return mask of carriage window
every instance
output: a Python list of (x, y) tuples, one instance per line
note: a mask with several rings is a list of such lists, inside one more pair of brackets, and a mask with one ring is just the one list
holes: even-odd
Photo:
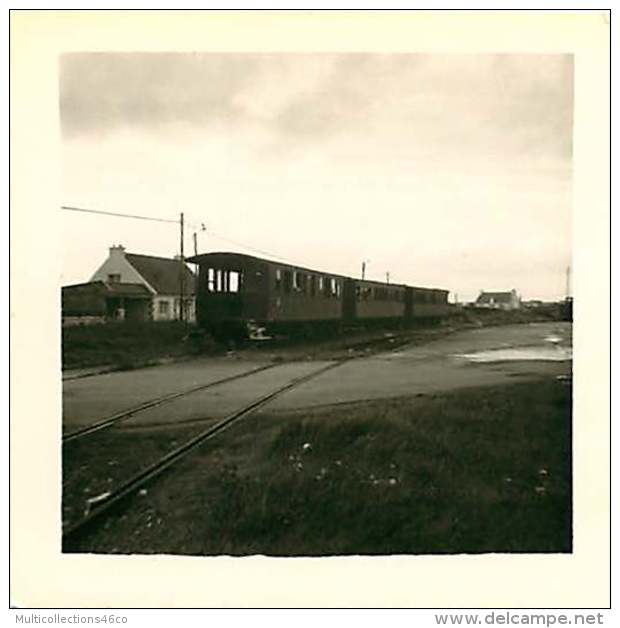
[(215, 272), (213, 268), (208, 268), (207, 271), (207, 291), (212, 292), (216, 291), (215, 290)]
[(319, 276), (318, 280), (319, 292), (321, 294), (323, 294), (325, 290), (325, 285), (324, 278), (323, 276)]
[(330, 296), (336, 296), (336, 298), (339, 294), (339, 285), (336, 279), (334, 278), (330, 278), (329, 283), (329, 292)]
[(335, 294), (337, 298), (340, 298), (341, 294), (341, 283), (340, 281), (336, 281), (335, 284)]
[(303, 274), (297, 271), (293, 271), (293, 286), (295, 291), (300, 292), (302, 291)]
[(240, 273), (236, 271), (229, 271), (228, 292), (239, 292), (240, 286)]
[(290, 293), (292, 288), (292, 275), (291, 271), (284, 271), (284, 290), (286, 293)]
[(282, 284), (282, 273), (281, 269), (277, 268), (275, 272), (275, 284), (276, 290), (281, 290)]
[(209, 268), (208, 267), (207, 272), (206, 286), (208, 292), (227, 292), (236, 293), (241, 291), (243, 283), (243, 273), (240, 271), (233, 271)]
[(316, 278), (312, 275), (308, 275), (308, 282), (310, 290), (310, 295), (314, 297), (316, 293), (316, 284), (315, 280)]

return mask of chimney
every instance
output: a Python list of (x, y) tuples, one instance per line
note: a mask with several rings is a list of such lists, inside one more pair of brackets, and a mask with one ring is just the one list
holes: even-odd
[(112, 245), (109, 249), (109, 254), (111, 258), (124, 258), (125, 254), (125, 249), (122, 245), (118, 244), (119, 245)]

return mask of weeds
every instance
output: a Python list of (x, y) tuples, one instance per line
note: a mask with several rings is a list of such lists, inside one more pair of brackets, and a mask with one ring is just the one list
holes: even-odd
[[(176, 517), (190, 518), (195, 536), (185, 545), (168, 550), (202, 554), (247, 554), (298, 555), (491, 552), (571, 552), (570, 387), (563, 383), (552, 381), (457, 392), (433, 399), (374, 402), (363, 406), (316, 411), (278, 423), (269, 430), (264, 416), (259, 423), (267, 430), (253, 455), (263, 461), (260, 466), (242, 446), (236, 464), (231, 464), (199, 485), (186, 476), (185, 485), (206, 496), (207, 510), (186, 512), (180, 497)], [(167, 491), (183, 492), (168, 486)]]

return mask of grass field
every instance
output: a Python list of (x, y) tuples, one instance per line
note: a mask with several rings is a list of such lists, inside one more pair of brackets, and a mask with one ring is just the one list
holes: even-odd
[(108, 365), (123, 369), (129, 369), (158, 359), (193, 354), (201, 349), (197, 344), (188, 340), (188, 329), (182, 322), (119, 322), (98, 325), (77, 326), (62, 328), (62, 356), (64, 369), (72, 368)]
[[(146, 496), (134, 498), (126, 512), (91, 537), (78, 551), (245, 555), (424, 554), (499, 552), (570, 552), (572, 548), (571, 509), (571, 386), (568, 382), (549, 378), (534, 382), (456, 391), (447, 394), (335, 406), (288, 414), (260, 414), (248, 419), (202, 451), (150, 487)], [(141, 434), (125, 435), (119, 432), (105, 450), (119, 454), (136, 446)], [(149, 439), (167, 439), (166, 433), (150, 434)]]

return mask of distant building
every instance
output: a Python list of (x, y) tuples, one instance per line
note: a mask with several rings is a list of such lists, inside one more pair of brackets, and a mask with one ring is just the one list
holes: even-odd
[(481, 291), (474, 304), (475, 307), (482, 308), (509, 310), (519, 309), (521, 306), (521, 301), (515, 289), (507, 292), (489, 292)]
[(545, 307), (545, 302), (541, 300), (528, 300), (526, 301), (522, 301), (522, 306), (528, 309), (533, 309)]
[[(92, 276), (91, 283), (104, 283), (106, 292), (106, 318), (111, 319), (122, 319), (165, 321), (181, 319), (181, 295), (184, 294), (184, 319), (190, 321), (195, 321), (195, 277), (189, 268), (178, 259), (167, 258), (127, 253), (122, 245), (110, 247), (108, 258)], [(88, 291), (87, 284), (82, 284), (81, 292)], [(100, 287), (90, 289), (102, 295)], [(143, 302), (146, 289), (147, 303)]]

